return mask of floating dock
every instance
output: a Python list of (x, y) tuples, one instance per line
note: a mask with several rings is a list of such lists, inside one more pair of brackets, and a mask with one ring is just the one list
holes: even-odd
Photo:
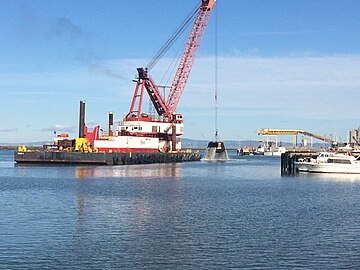
[(105, 165), (127, 165), (140, 164), (163, 163), (189, 162), (192, 161), (200, 161), (201, 157), (200, 152), (190, 153), (154, 153), (132, 152), (128, 153), (112, 152), (113, 153), (105, 152), (90, 153), (78, 152), (52, 151), (15, 151), (14, 155), (14, 159), (17, 163), (38, 164), (82, 164)]

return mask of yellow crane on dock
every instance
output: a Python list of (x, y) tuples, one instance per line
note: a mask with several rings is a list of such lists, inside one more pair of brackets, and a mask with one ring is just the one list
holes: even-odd
[(324, 136), (314, 134), (303, 130), (295, 129), (276, 129), (262, 128), (259, 132), (258, 130), (258, 135), (268, 136), (285, 135), (291, 135), (298, 136), (298, 134), (302, 134), (319, 140), (327, 142), (332, 144), (332, 143), (336, 142), (332, 139), (328, 138)]

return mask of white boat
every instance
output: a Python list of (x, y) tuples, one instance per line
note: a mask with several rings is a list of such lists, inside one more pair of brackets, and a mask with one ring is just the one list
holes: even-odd
[(312, 159), (308, 160), (300, 159), (295, 163), (297, 170), (301, 172), (320, 173), (335, 173), (356, 174), (360, 174), (360, 161), (352, 155), (346, 154), (341, 154), (326, 152), (322, 152), (316, 159)]
[(287, 151), (285, 147), (279, 147), (276, 149), (271, 148), (266, 150), (265, 149), (264, 156), (281, 156), (281, 154), (286, 152)]

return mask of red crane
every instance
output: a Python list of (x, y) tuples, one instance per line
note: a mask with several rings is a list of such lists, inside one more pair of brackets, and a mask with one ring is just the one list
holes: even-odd
[[(205, 30), (210, 18), (211, 13), (215, 4), (216, 0), (202, 0), (199, 7), (195, 11), (196, 16), (183, 53), (178, 65), (167, 99), (162, 97), (157, 86), (149, 75), (148, 72), (165, 52), (173, 43), (177, 37), (184, 29), (184, 27), (179, 28), (177, 32), (169, 39), (155, 56), (155, 58), (148, 64), (146, 68), (137, 68), (138, 76), (134, 93), (129, 113), (126, 117), (127, 121), (142, 120), (142, 111), (141, 113), (144, 90), (145, 88), (153, 105), (159, 116), (163, 116), (164, 121), (170, 122), (172, 121), (171, 117), (175, 110), (183, 92), (189, 76), (197, 53), (204, 35)], [(189, 24), (189, 18), (184, 22)]]

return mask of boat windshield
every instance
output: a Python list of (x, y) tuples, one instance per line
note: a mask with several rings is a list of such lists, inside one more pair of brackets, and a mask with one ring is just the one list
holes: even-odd
[(347, 159), (336, 159), (330, 158), (328, 161), (328, 163), (332, 163), (343, 164), (351, 164), (351, 160)]

